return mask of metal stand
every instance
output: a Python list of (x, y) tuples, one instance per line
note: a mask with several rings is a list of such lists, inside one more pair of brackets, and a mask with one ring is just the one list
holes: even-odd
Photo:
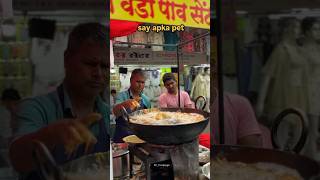
[(210, 36), (210, 32), (206, 33), (205, 33), (187, 41), (182, 42), (176, 45), (177, 49), (177, 58), (178, 74), (178, 80), (177, 78), (178, 84), (178, 104), (179, 108), (181, 107), (180, 90), (180, 69), (182, 69), (183, 65), (183, 63), (180, 63), (180, 50), (182, 46), (192, 42), (198, 39), (203, 38), (207, 36)]
[[(151, 164), (158, 162), (159, 162), (171, 159), (170, 158), (170, 156), (156, 157), (152, 156), (151, 153), (150, 153), (140, 146), (138, 145), (132, 145), (134, 146), (129, 146), (130, 158), (131, 165), (129, 166), (133, 166), (132, 165), (132, 162), (134, 162), (134, 156), (138, 157), (144, 164), (145, 166), (145, 172), (147, 180), (151, 180)], [(131, 176), (133, 172), (130, 172)], [(132, 171), (132, 167), (130, 169)]]
[[(223, 83), (223, 69), (222, 58), (223, 60), (222, 53), (222, 29), (221, 24), (222, 26), (221, 17), (221, 10), (222, 4), (221, 0), (217, 0), (216, 3), (216, 16), (217, 16), (216, 20), (217, 20), (215, 24), (216, 26), (217, 47), (217, 64), (218, 78), (218, 106), (219, 112), (218, 110), (219, 124), (219, 125), (220, 144), (224, 144), (225, 142), (224, 120), (224, 102)], [(213, 21), (210, 22), (213, 23)]]

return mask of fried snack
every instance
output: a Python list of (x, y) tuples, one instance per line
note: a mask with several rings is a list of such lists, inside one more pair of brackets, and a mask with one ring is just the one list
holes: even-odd
[(144, 143), (146, 142), (142, 140), (135, 135), (129, 135), (131, 136), (127, 136), (123, 138), (123, 141), (127, 143), (138, 144)]
[(134, 108), (140, 107), (140, 102), (139, 104), (140, 100), (141, 99), (136, 100), (135, 98), (133, 102), (132, 100), (133, 107), (131, 108), (136, 109)]
[(138, 102), (139, 104), (142, 99), (141, 97), (135, 97), (134, 100)]
[(117, 116), (117, 117), (122, 115), (123, 109), (123, 108), (127, 110), (130, 109), (132, 111), (133, 111), (140, 107), (139, 100), (140, 99), (134, 100), (136, 99), (130, 99), (126, 101), (121, 103), (114, 106), (113, 110), (112, 110), (114, 115)]
[(80, 122), (84, 124), (85, 126), (89, 126), (96, 122), (98, 122), (96, 121), (102, 118), (101, 114), (97, 113), (91, 113), (91, 114), (84, 118), (80, 119)]
[(130, 117), (130, 121), (134, 123), (146, 125), (172, 125), (185, 124), (189, 124), (199, 122), (205, 120), (204, 116), (200, 114), (194, 113), (173, 112), (163, 111), (154, 111), (150, 110), (148, 111), (144, 111), (144, 114), (140, 114), (136, 115)]
[(66, 153), (70, 156), (80, 144), (84, 144), (85, 146), (85, 153), (87, 153), (94, 145), (97, 141), (97, 140), (93, 134), (89, 131), (88, 127), (102, 118), (100, 114), (96, 113), (93, 113), (82, 119), (69, 120), (68, 124), (66, 128), (70, 131), (64, 131), (64, 133), (67, 133), (63, 139), (65, 147)]
[(160, 112), (156, 114), (155, 119), (157, 120), (168, 119), (172, 118), (168, 113)]

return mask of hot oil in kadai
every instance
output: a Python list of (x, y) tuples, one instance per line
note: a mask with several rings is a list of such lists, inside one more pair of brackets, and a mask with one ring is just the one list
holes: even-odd
[(205, 119), (203, 115), (195, 113), (186, 113), (178, 112), (158, 111), (154, 110), (156, 111), (147, 112), (143, 114), (136, 115), (131, 117), (131, 122), (139, 124), (150, 125), (172, 125), (185, 124), (189, 124), (199, 122), (204, 120)]

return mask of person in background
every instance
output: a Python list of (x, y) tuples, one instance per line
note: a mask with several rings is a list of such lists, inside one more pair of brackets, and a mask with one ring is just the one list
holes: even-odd
[(17, 127), (15, 117), (15, 115), (17, 111), (17, 106), (19, 102), (21, 99), (21, 97), (19, 93), (16, 89), (10, 88), (4, 90), (1, 97), (1, 101), (2, 103), (10, 113), (11, 115), (10, 124), (10, 128), (11, 126), (12, 131), (15, 131), (16, 127)]
[[(168, 91), (160, 95), (159, 100), (159, 107), (162, 108), (177, 108), (179, 107), (178, 100), (178, 92), (177, 81), (173, 73), (168, 73), (164, 74), (162, 79), (165, 87)], [(191, 101), (190, 97), (186, 91), (180, 90), (180, 97), (181, 101), (180, 102), (180, 106), (184, 108), (194, 108), (195, 104)], [(210, 133), (203, 133), (199, 135), (199, 144), (200, 144), (208, 148), (210, 147)]]
[(18, 103), (21, 99), (21, 97), (19, 93), (16, 89), (12, 88), (7, 88), (9, 89), (6, 89), (2, 92), (1, 101), (4, 106), (11, 112), (13, 113), (16, 112), (16, 107)]
[(16, 89), (10, 88), (6, 89), (2, 92), (1, 100), (0, 113), (1, 120), (0, 127), (0, 147), (4, 147), (7, 148), (7, 147), (12, 135), (12, 133), (16, 128), (16, 124), (15, 115), (17, 111), (17, 105), (21, 98), (19, 93)]
[[(163, 80), (162, 78), (165, 87), (167, 90), (168, 91), (160, 95), (158, 102), (159, 102), (159, 107), (162, 108), (175, 108), (179, 107), (178, 96), (178, 92), (177, 81), (173, 73), (167, 73), (163, 75)], [(187, 92), (180, 90), (180, 107), (189, 108), (194, 108), (194, 104), (191, 100)]]
[(112, 89), (110, 93), (110, 102), (112, 108), (116, 103), (116, 101), (117, 93), (115, 89)]
[(107, 40), (108, 35), (106, 27), (98, 23), (86, 23), (75, 26), (69, 35), (68, 44), (64, 54), (64, 59), (65, 77), (63, 82), (56, 90), (45, 95), (24, 99), (19, 105), (17, 115), (18, 127), (14, 134), (14, 139), (11, 143), (9, 153), (12, 165), (20, 174), (22, 179), (33, 180), (41, 179), (37, 170), (35, 161), (32, 155), (36, 147), (36, 142), (42, 142), (50, 151), (58, 165), (61, 165), (90, 153), (104, 152), (109, 150), (109, 140), (110, 115), (109, 108), (100, 95), (107, 86), (105, 79), (108, 78), (107, 70), (108, 66), (108, 59), (106, 55), (108, 51)]

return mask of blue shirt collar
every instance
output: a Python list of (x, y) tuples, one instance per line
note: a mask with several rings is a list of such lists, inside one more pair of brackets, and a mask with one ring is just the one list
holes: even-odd
[[(66, 112), (66, 111), (72, 115), (73, 117), (74, 115), (72, 109), (73, 109), (72, 106), (71, 102), (70, 97), (64, 84), (62, 84), (63, 89), (64, 103), (63, 101), (64, 105), (63, 107), (64, 107), (63, 111)], [(100, 113), (101, 109), (101, 106), (100, 106), (103, 101), (101, 97), (99, 96), (98, 96), (95, 101), (95, 111), (99, 111)]]
[[(129, 98), (133, 98), (132, 94), (133, 94), (131, 90), (131, 88), (129, 88), (128, 91)], [(141, 97), (143, 93), (143, 92), (144, 91), (140, 92), (139, 96)]]

